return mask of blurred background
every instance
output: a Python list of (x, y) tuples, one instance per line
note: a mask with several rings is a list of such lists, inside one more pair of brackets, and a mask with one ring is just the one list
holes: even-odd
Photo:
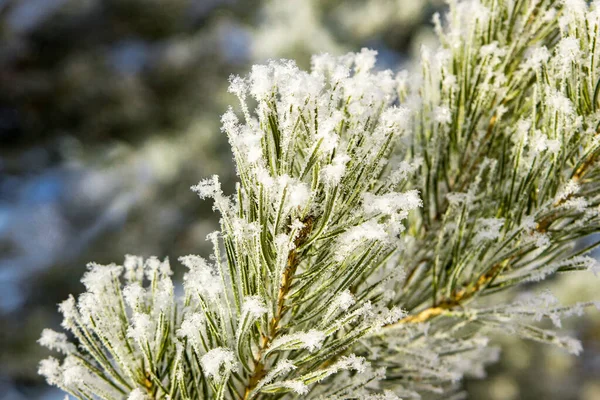
[[(69, 295), (84, 290), (80, 280), (87, 262), (121, 263), (125, 254), (168, 256), (172, 260), (190, 253), (208, 255), (209, 249), (204, 236), (218, 227), (209, 202), (200, 201), (188, 188), (204, 177), (219, 174), (227, 191), (231, 190), (235, 177), (227, 140), (219, 131), (219, 117), (236, 98), (226, 93), (229, 74), (245, 74), (251, 65), (272, 58), (293, 58), (303, 67), (309, 67), (311, 53), (341, 54), (367, 46), (379, 51), (379, 68), (407, 69), (422, 43), (434, 42), (429, 20), (435, 11), (443, 10), (442, 0), (99, 0), (0, 0), (0, 400), (63, 399), (60, 393), (46, 386), (36, 373), (38, 361), (48, 353), (35, 343), (44, 327), (58, 328), (61, 320), (55, 306)], [(585, 353), (577, 359), (545, 346), (502, 339), (503, 355), (501, 362), (489, 370), (488, 382), (469, 378), (464, 385), (471, 399), (600, 399), (600, 320), (596, 312), (565, 327), (584, 342)], [(596, 296), (594, 281), (584, 276), (549, 283), (559, 298), (584, 300)], [(176, 275), (181, 276), (182, 268), (173, 262)]]

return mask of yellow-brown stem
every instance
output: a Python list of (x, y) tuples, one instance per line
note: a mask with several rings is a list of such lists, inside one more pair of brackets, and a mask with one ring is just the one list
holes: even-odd
[(391, 327), (405, 324), (425, 322), (441, 314), (445, 311), (461, 305), (461, 303), (471, 298), (489, 284), (501, 271), (506, 265), (506, 263), (497, 263), (488, 271), (479, 277), (477, 281), (473, 285), (464, 287), (457, 291), (454, 291), (450, 297), (442, 300), (436, 304), (416, 314), (409, 315), (392, 324), (385, 326), (387, 327)]
[(283, 273), (278, 293), (276, 310), (274, 315), (269, 324), (267, 335), (262, 335), (261, 342), (254, 363), (254, 370), (244, 391), (244, 400), (248, 399), (251, 393), (256, 387), (259, 381), (264, 378), (267, 372), (265, 363), (263, 359), (264, 354), (271, 343), (277, 336), (280, 332), (280, 324), (281, 320), (285, 314), (285, 301), (291, 287), (292, 281), (299, 263), (297, 250), (306, 240), (312, 230), (313, 222), (313, 217), (309, 216), (303, 220), (304, 226), (294, 241), (294, 248), (289, 252), (285, 269)]

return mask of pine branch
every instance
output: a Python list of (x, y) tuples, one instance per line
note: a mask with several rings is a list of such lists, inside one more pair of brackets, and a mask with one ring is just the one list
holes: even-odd
[(298, 266), (299, 262), (297, 251), (307, 240), (312, 230), (312, 217), (308, 216), (305, 220), (302, 221), (303, 227), (294, 241), (294, 248), (288, 254), (286, 267), (283, 273), (277, 297), (277, 306), (275, 314), (271, 320), (269, 326), (269, 331), (267, 335), (262, 335), (261, 342), (255, 361), (254, 369), (251, 375), (248, 383), (244, 391), (244, 400), (248, 399), (253, 390), (255, 389), (259, 381), (264, 378), (267, 374), (263, 360), (265, 352), (280, 332), (280, 324), (285, 312), (285, 300), (289, 293), (294, 275)]
[(389, 399), (426, 393), (451, 394), (465, 373), (481, 374), (485, 366), (498, 358), (486, 335), (491, 331), (504, 331), (527, 339), (554, 344), (576, 355), (582, 350), (580, 342), (534, 325), (545, 317), (559, 329), (562, 317), (578, 313), (593, 302), (562, 306), (547, 292), (486, 306), (485, 297), (564, 272), (599, 271), (598, 262), (587, 255), (599, 242), (574, 251), (577, 242), (600, 231), (599, 95), (600, 91), (600, 49), (596, 46), (600, 24), (599, 5), (576, 1), (524, 0), (515, 1), (453, 1), (443, 24), (439, 15), (433, 19), (441, 47), (434, 52), (423, 50), (417, 75), (374, 70), (376, 52), (365, 49), (341, 57), (315, 56), (309, 73), (287, 60), (254, 67), (248, 77), (231, 77), (230, 92), (239, 97), (242, 122), (231, 108), (222, 116), (223, 130), (229, 137), (240, 181), (233, 196), (223, 194), (217, 176), (192, 187), (202, 198), (210, 198), (221, 216), (220, 231), (209, 235), (214, 251), (210, 262), (193, 254), (179, 259), (187, 268), (183, 296), (175, 296), (169, 262), (127, 256), (123, 266), (92, 264), (83, 279), (87, 292), (60, 305), (65, 329), (73, 333), (77, 347), (62, 333), (45, 331), (39, 343), (66, 355), (62, 363), (50, 357), (39, 365), (48, 382), (81, 399), (261, 399), (268, 398)]

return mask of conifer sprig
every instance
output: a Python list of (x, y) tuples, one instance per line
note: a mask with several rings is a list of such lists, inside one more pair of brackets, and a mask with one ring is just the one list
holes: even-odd
[(230, 140), (239, 179), (234, 195), (224, 195), (216, 175), (192, 188), (202, 198), (210, 198), (221, 216), (220, 230), (209, 235), (215, 251), (209, 261), (193, 254), (179, 259), (189, 270), (184, 279), (184, 294), (176, 297), (169, 262), (128, 256), (123, 266), (92, 264), (83, 279), (87, 292), (60, 305), (65, 327), (75, 338), (76, 346), (61, 333), (45, 330), (39, 342), (66, 355), (62, 363), (53, 358), (42, 361), (40, 371), (51, 383), (80, 399), (260, 399), (264, 398), (391, 399), (416, 396), (425, 392), (447, 396), (465, 374), (483, 374), (484, 365), (497, 359), (497, 350), (488, 345), (487, 333), (498, 330), (563, 347), (574, 354), (582, 351), (579, 342), (535, 325), (543, 317), (560, 326), (561, 315), (571, 315), (592, 304), (561, 306), (549, 292), (517, 297), (511, 302), (487, 304), (485, 296), (564, 272), (598, 269), (596, 261), (587, 255), (598, 243), (576, 249), (578, 241), (600, 230), (599, 138), (600, 114), (599, 48), (600, 4), (581, 1), (523, 0), (452, 1), (445, 21), (434, 18), (440, 49), (423, 51), (418, 74), (375, 72), (376, 52), (367, 49), (340, 57), (314, 56), (310, 73), (287, 60), (254, 67), (247, 77), (231, 77), (230, 91), (240, 99), (241, 121), (231, 108), (222, 117), (223, 130)]

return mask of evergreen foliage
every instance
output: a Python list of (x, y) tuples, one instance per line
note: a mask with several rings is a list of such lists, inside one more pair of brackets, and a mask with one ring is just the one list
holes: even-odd
[(208, 236), (215, 249), (209, 260), (193, 255), (179, 259), (188, 269), (182, 294), (176, 296), (168, 261), (128, 256), (122, 266), (91, 264), (83, 280), (87, 292), (60, 305), (65, 327), (75, 338), (75, 346), (64, 334), (45, 330), (39, 343), (66, 355), (62, 362), (50, 357), (39, 365), (48, 382), (81, 399), (255, 399), (266, 398), (389, 399), (439, 395), (449, 399), (464, 374), (482, 375), (486, 364), (497, 359), (497, 349), (489, 345), (487, 335), (495, 330), (557, 345), (577, 355), (581, 343), (535, 324), (544, 317), (560, 327), (560, 316), (578, 313), (589, 303), (563, 306), (548, 292), (520, 296), (509, 302), (486, 296), (568, 271), (599, 270), (596, 261), (587, 255), (598, 243), (580, 249), (576, 243), (600, 230), (599, 136), (600, 132), (600, 3), (572, 0), (452, 1), (444, 22), (434, 18), (440, 49), (422, 52), (420, 72), (375, 71), (376, 52), (367, 49), (340, 57), (314, 56), (310, 73), (301, 70), (290, 60), (255, 66), (247, 77), (231, 77), (230, 91), (240, 99), (241, 121), (231, 108), (221, 120), (231, 145), (239, 179), (234, 195), (224, 195), (216, 175), (191, 188), (202, 198), (210, 198), (221, 217), (221, 230)]

